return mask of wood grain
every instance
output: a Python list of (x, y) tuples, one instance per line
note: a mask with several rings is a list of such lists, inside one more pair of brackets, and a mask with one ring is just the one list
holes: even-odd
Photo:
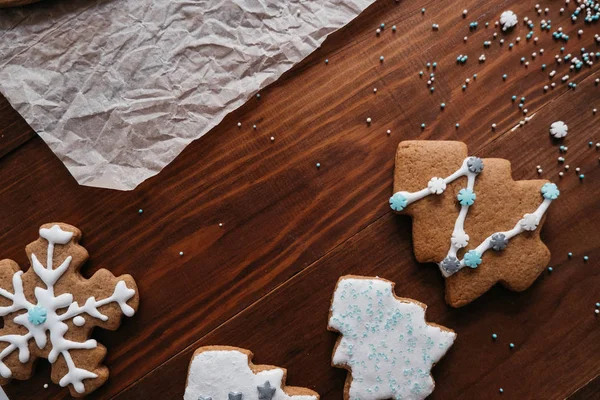
[[(42, 141), (36, 137), (0, 158), (0, 209), (2, 257), (13, 258), (25, 267), (24, 246), (36, 238), (39, 224), (63, 220), (83, 230), (83, 244), (91, 254), (85, 276), (102, 267), (116, 274), (129, 273), (136, 278), (141, 296), (140, 312), (115, 332), (97, 331), (94, 336), (107, 347), (111, 379), (90, 399), (181, 399), (189, 356), (201, 344), (235, 345), (253, 350), (256, 362), (288, 367), (288, 384), (315, 388), (324, 399), (339, 398), (346, 372), (328, 366), (336, 335), (325, 331), (327, 310), (332, 289), (340, 275), (348, 273), (379, 275), (397, 282), (397, 293), (429, 304), (428, 318), (458, 331), (458, 342), (433, 373), (438, 385), (432, 398), (493, 398), (501, 385), (509, 398), (563, 399), (600, 374), (598, 350), (600, 335), (593, 312), (599, 278), (593, 262), (600, 257), (598, 151), (587, 147), (588, 140), (599, 141), (598, 118), (590, 112), (598, 98), (598, 64), (572, 75), (578, 86), (573, 92), (563, 83), (545, 93), (549, 69), (559, 69), (558, 79), (569, 70), (567, 65), (554, 66), (553, 59), (562, 45), (543, 32), (537, 45), (524, 39), (528, 29), (520, 23), (502, 47), (496, 42), (485, 51), (482, 42), (491, 38), (493, 22), (505, 8), (533, 18), (535, 1), (379, 1), (325, 42), (324, 46), (256, 98), (229, 116), (209, 134), (192, 144), (157, 176), (130, 193), (80, 187)], [(554, 274), (541, 277), (528, 292), (517, 294), (496, 288), (464, 309), (452, 310), (443, 303), (443, 281), (435, 267), (417, 264), (412, 256), (409, 219), (391, 215), (386, 201), (391, 193), (394, 154), (399, 141), (407, 139), (451, 139), (465, 141), (473, 154), (510, 159), (515, 180), (537, 178), (536, 165), (544, 167), (543, 176), (558, 181), (558, 144), (549, 139), (548, 126), (559, 118), (570, 124), (567, 159), (572, 168), (559, 184), (564, 195), (551, 211), (542, 234), (553, 254)], [(10, 399), (67, 399), (68, 391), (48, 383), (48, 365), (40, 364), (35, 378), (6, 386)], [(563, 26), (572, 39), (565, 47), (574, 54), (581, 47), (595, 48), (591, 26), (579, 40), (568, 14), (558, 15), (562, 2), (548, 2), (553, 27)], [(523, 116), (511, 95), (525, 96), (529, 115), (536, 114), (527, 125), (510, 132)], [(433, 95), (417, 73), (434, 60), (437, 64)], [(574, 168), (579, 165), (587, 176), (582, 183), (575, 176)], [(457, 54), (469, 54), (466, 65), (455, 65)], [(374, 31), (381, 21), (388, 26), (379, 38)], [(477, 18), (480, 28), (469, 33), (468, 23)], [(519, 35), (523, 39), (510, 51), (507, 44)], [(531, 53), (542, 48), (546, 53), (531, 61)], [(493, 329), (501, 337), (496, 344), (489, 340)], [(8, 131), (17, 136), (29, 128), (13, 128)], [(529, 57), (529, 69), (519, 62), (521, 56)], [(478, 73), (464, 92), (461, 84)], [(508, 351), (508, 340), (518, 345), (516, 351)], [(592, 261), (583, 265), (581, 254), (588, 254)], [(431, 31), (432, 22), (440, 24), (440, 32)], [(569, 250), (576, 255), (570, 262), (565, 256)], [(388, 28), (395, 23), (399, 28), (395, 34)], [(464, 20), (461, 15), (466, 7), (470, 15)], [(486, 63), (476, 61), (485, 52)], [(541, 63), (550, 65), (543, 73)]]
[(35, 136), (35, 132), (30, 128), (22, 117), (15, 111), (4, 97), (0, 95), (0, 158), (29, 140)]

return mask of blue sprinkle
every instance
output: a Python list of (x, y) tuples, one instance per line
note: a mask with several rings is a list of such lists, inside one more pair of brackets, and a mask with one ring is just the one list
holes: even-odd
[(424, 8), (422, 8), (421, 11), (422, 14), (424, 14), (426, 9)]
[(474, 74), (473, 77), (473, 79), (477, 79), (477, 74)]
[(464, 83), (462, 86), (462, 90), (466, 90), (467, 87)]
[(384, 29), (385, 28), (385, 24), (383, 23), (380, 24), (381, 29)]
[(494, 333), (493, 332), (492, 337), (494, 340), (497, 339), (498, 335), (497, 337), (497, 334)]
[(460, 125), (459, 123), (456, 123), (455, 126), (457, 129), (461, 126)]
[(568, 255), (568, 256), (570, 259), (573, 255), (573, 253), (569, 252)]
[(316, 167), (319, 168), (321, 167), (321, 164), (320, 163), (316, 163)]
[(589, 259), (589, 258), (587, 255), (583, 257), (583, 260), (587, 262)]
[(445, 103), (441, 103), (440, 107), (443, 109), (447, 106), (446, 105)]
[(512, 101), (516, 101), (517, 97), (518, 96), (514, 95), (512, 97)]
[(420, 71), (419, 74), (421, 77), (424, 75), (423, 71)]
[(597, 303), (595, 304), (596, 308), (600, 308), (600, 303)]
[(579, 177), (580, 180), (583, 180), (585, 176), (584, 174), (580, 174)]
[(546, 64), (542, 64), (541, 68), (543, 69), (541, 70), (545, 70), (546, 68)]
[(433, 68), (436, 68), (437, 66), (437, 62), (435, 62), (432, 64)]
[(140, 214), (144, 213), (143, 212), (143, 209), (139, 209), (138, 212)]
[(527, 98), (523, 97), (520, 99), (521, 103), (524, 103), (526, 99)]
[(515, 345), (512, 343), (510, 343), (509, 346), (511, 349), (514, 349)]
[(502, 78), (504, 79), (502, 80), (506, 80), (508, 76), (507, 74), (503, 74)]
[(426, 126), (426, 124), (424, 123), (423, 124), (422, 122), (421, 127), (423, 130)]
[(430, 88), (430, 92), (432, 92), (433, 93), (435, 89), (436, 88), (432, 87)]
[(548, 272), (552, 272), (553, 270), (553, 268), (552, 267), (548, 267)]
[(329, 61), (327, 58), (325, 61), (325, 64), (328, 64), (329, 62)]
[(499, 391), (499, 393), (503, 393), (504, 392), (503, 388), (500, 388)]

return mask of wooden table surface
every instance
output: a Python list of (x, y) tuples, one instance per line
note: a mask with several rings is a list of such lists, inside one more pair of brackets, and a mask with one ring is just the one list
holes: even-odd
[[(89, 277), (99, 268), (136, 277), (141, 296), (140, 311), (114, 332), (96, 330), (93, 336), (108, 347), (109, 381), (89, 399), (182, 399), (190, 356), (199, 346), (221, 344), (253, 350), (256, 362), (287, 367), (289, 384), (313, 388), (325, 399), (341, 399), (346, 372), (329, 366), (336, 334), (326, 331), (329, 303), (336, 280), (344, 274), (380, 276), (396, 282), (396, 294), (426, 303), (428, 320), (453, 328), (459, 337), (447, 355), (433, 370), (436, 387), (431, 399), (600, 399), (600, 318), (594, 315), (594, 304), (600, 301), (600, 151), (587, 143), (600, 141), (600, 114), (593, 115), (592, 108), (600, 108), (599, 62), (576, 73), (553, 60), (561, 47), (580, 58), (580, 47), (600, 52), (593, 33), (600, 33), (600, 26), (569, 22), (574, 5), (555, 0), (539, 2), (550, 14), (536, 15), (535, 1), (497, 0), (378, 0), (354, 21), (330, 37), (320, 49), (193, 144), (159, 174), (128, 193), (79, 186), (59, 160), (3, 98), (0, 102), (0, 257), (13, 259), (26, 269), (25, 245), (36, 239), (38, 227), (45, 222), (66, 222), (81, 228), (91, 258), (83, 274)], [(497, 287), (469, 305), (457, 310), (445, 305), (443, 279), (435, 264), (417, 264), (412, 252), (410, 218), (395, 215), (389, 210), (395, 148), (406, 139), (459, 140), (467, 143), (472, 155), (510, 159), (515, 179), (537, 179), (536, 165), (543, 167), (542, 177), (557, 182), (563, 195), (552, 206), (541, 236), (552, 253), (552, 273), (544, 273), (526, 292), (516, 293)], [(68, 390), (50, 383), (48, 362), (42, 360), (30, 381), (14, 381), (4, 388), (11, 399), (69, 399)], [(492, 39), (495, 20), (509, 8), (521, 18), (515, 30)], [(557, 119), (569, 124), (569, 136), (561, 144), (550, 139), (547, 129)], [(521, 128), (511, 129), (525, 117), (511, 96), (526, 97), (525, 107), (533, 118)], [(539, 43), (524, 39), (529, 29), (521, 22), (526, 15), (534, 20)], [(559, 144), (568, 145), (566, 175), (560, 179)], [(427, 62), (437, 62), (433, 95), (427, 87)], [(552, 40), (551, 32), (562, 26), (571, 39), (566, 42)], [(567, 72), (578, 86), (573, 90), (560, 80)], [(540, 32), (539, 21), (551, 19), (552, 31)], [(463, 66), (455, 62), (459, 53), (470, 57)], [(387, 26), (379, 37), (374, 32), (382, 21)], [(476, 30), (468, 31), (471, 20), (480, 22)], [(556, 81), (556, 87), (545, 92), (542, 87)], [(580, 167), (586, 178), (579, 180), (575, 168)], [(466, 91), (460, 88), (468, 77), (472, 79)], [(547, 74), (555, 68), (558, 74), (552, 81)], [(489, 49), (484, 49), (484, 40), (493, 41)]]

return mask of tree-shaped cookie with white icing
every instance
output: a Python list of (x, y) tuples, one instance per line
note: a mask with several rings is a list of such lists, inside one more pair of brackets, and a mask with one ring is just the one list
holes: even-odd
[(391, 399), (418, 400), (426, 398), (434, 390), (434, 382), (429, 371), (445, 354), (454, 342), (456, 335), (452, 330), (425, 321), (426, 305), (410, 299), (395, 297), (393, 283), (384, 279), (354, 276), (348, 275), (340, 278), (334, 292), (330, 310), (328, 329), (343, 335), (338, 339), (333, 354), (332, 365), (349, 370), (344, 391), (344, 400), (382, 400)]
[(196, 350), (190, 363), (187, 382), (184, 396), (184, 400), (319, 400), (319, 395), (315, 392), (305, 388), (286, 386), (286, 369), (268, 365), (255, 365), (251, 362), (253, 357), (252, 352), (241, 348), (225, 346), (205, 346)]
[(80, 397), (95, 390), (108, 379), (109, 370), (101, 364), (106, 354), (106, 348), (90, 338), (93, 328), (98, 327), (114, 330), (120, 325), (121, 315), (132, 316), (137, 309), (139, 301), (136, 284), (130, 275), (116, 277), (106, 269), (100, 269), (89, 279), (85, 279), (78, 273), (88, 257), (87, 251), (78, 244), (82, 234), (77, 228), (63, 223), (44, 224), (39, 231), (40, 238), (26, 247), (26, 252), (32, 266), (24, 273), (13, 260), (0, 260), (0, 315), (4, 320), (4, 326), (0, 331), (0, 383), (5, 385), (11, 378), (26, 380), (33, 374), (35, 362), (38, 358), (47, 358), (52, 365), (51, 380), (63, 387), (68, 386), (72, 396)]
[(406, 141), (400, 143), (397, 150), (394, 183), (394, 193), (390, 199), (390, 206), (394, 211), (412, 216), (413, 249), (418, 262), (435, 262), (446, 279), (446, 300), (449, 305), (459, 307), (467, 304), (479, 297), (497, 283), (515, 291), (522, 291), (528, 288), (548, 265), (551, 254), (540, 238), (540, 232), (548, 206), (560, 195), (556, 185), (544, 180), (514, 181), (511, 175), (510, 163), (503, 159), (484, 159), (468, 155), (465, 143), (450, 141)]

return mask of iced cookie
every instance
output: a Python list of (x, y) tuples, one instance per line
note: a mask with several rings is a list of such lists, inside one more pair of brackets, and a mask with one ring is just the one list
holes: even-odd
[(344, 391), (344, 400), (377, 400), (392, 399), (417, 400), (426, 398), (434, 390), (434, 382), (429, 371), (444, 355), (454, 342), (456, 335), (452, 330), (425, 321), (426, 306), (420, 302), (395, 296), (393, 283), (384, 279), (354, 276), (349, 275), (340, 278), (334, 292), (330, 311), (328, 329), (342, 335), (337, 341), (333, 354), (332, 365), (349, 370)]
[(550, 252), (540, 239), (539, 233), (546, 212), (552, 201), (560, 195), (556, 185), (543, 180), (513, 181), (509, 161), (501, 159), (483, 159), (468, 155), (466, 145), (460, 142), (442, 141), (407, 141), (400, 143), (397, 150), (394, 183), (394, 193), (390, 200), (390, 206), (394, 211), (410, 215), (413, 219), (413, 244), (415, 256), (419, 262), (435, 262), (446, 278), (446, 302), (452, 306), (459, 307), (469, 303), (498, 283), (514, 291), (522, 291), (528, 288), (546, 267), (550, 259)]
[(136, 284), (130, 275), (116, 277), (106, 269), (99, 270), (89, 279), (85, 279), (78, 273), (88, 257), (87, 251), (78, 244), (82, 234), (77, 228), (63, 223), (44, 224), (39, 231), (40, 238), (26, 247), (26, 252), (32, 266), (24, 273), (13, 260), (0, 260), (0, 314), (4, 319), (4, 326), (0, 331), (0, 383), (5, 384), (12, 378), (22, 380), (27, 379), (32, 375), (36, 358), (47, 358), (52, 365), (51, 380), (63, 387), (68, 386), (72, 396), (80, 397), (95, 390), (108, 379), (109, 371), (101, 363), (106, 354), (106, 348), (90, 338), (93, 328), (97, 326), (114, 331), (120, 324), (121, 314), (132, 316), (137, 309), (139, 301)]
[(187, 382), (184, 396), (184, 400), (319, 400), (319, 395), (314, 391), (304, 388), (285, 386), (286, 376), (286, 369), (268, 365), (254, 365), (251, 361), (253, 357), (252, 352), (240, 348), (224, 346), (206, 346), (196, 350), (190, 363)]

